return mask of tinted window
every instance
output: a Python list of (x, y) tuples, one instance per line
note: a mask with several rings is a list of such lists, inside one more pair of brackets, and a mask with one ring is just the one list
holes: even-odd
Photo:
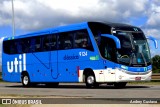
[(26, 38), (21, 40), (22, 49), (23, 53), (27, 53), (31, 51), (30, 48), (31, 48), (30, 44), (31, 46), (30, 42), (31, 42), (30, 38)]
[(58, 47), (60, 50), (71, 49), (73, 48), (73, 33), (72, 32), (69, 32), (65, 33), (61, 33), (59, 34), (58, 43)]
[(50, 46), (51, 50), (56, 50), (57, 48), (57, 35), (56, 34), (52, 34), (50, 37)]
[(81, 31), (76, 31), (75, 34), (75, 48), (82, 48), (87, 49), (93, 51), (93, 47), (89, 36), (87, 30), (79, 30)]
[(46, 35), (42, 37), (42, 51), (47, 51), (54, 50), (58, 49), (56, 48), (57, 46), (56, 40), (57, 42), (56, 38), (56, 34), (52, 34), (50, 35)]
[(20, 39), (5, 41), (4, 42), (4, 52), (8, 54), (19, 54), (24, 53), (41, 52), (53, 50), (57, 50), (57, 47), (60, 50), (65, 50), (70, 49), (81, 48), (93, 51), (93, 47), (89, 36), (87, 30), (78, 30), (76, 31), (67, 32), (56, 34), (50, 34), (32, 37)]
[(116, 54), (117, 49), (116, 51), (116, 46), (113, 40), (109, 38), (105, 37), (101, 37), (101, 41), (99, 45), (99, 49), (101, 54), (103, 58), (110, 60), (114, 62), (116, 62), (116, 57), (117, 59)]
[(3, 46), (4, 52), (9, 54), (13, 54), (17, 53), (17, 49), (15, 41), (11, 40), (7, 41), (4, 41), (4, 45)]
[(41, 41), (40, 37), (32, 37), (30, 38), (26, 38), (13, 40), (5, 41), (4, 42), (3, 48), (5, 53), (10, 54), (18, 54), (25, 53), (38, 52), (42, 51), (41, 48)]

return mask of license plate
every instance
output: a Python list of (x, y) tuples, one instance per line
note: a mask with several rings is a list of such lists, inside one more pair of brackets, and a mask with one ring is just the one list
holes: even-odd
[(141, 77), (135, 77), (135, 80), (139, 81), (140, 79), (141, 81)]

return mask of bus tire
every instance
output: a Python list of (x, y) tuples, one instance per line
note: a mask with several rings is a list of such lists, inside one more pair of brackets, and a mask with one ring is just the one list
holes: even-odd
[(88, 74), (85, 76), (85, 81), (87, 89), (88, 88), (96, 87), (95, 88), (99, 87), (99, 85), (96, 81), (95, 76), (92, 74)]
[(117, 88), (125, 88), (125, 87), (127, 83), (128, 82), (117, 82), (119, 83), (114, 83), (114, 87)]
[(29, 75), (26, 73), (22, 75), (22, 85), (25, 87), (29, 87), (31, 85)]

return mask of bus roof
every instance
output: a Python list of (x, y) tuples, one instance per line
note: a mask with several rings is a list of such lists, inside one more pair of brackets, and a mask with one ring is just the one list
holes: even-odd
[(33, 36), (42, 35), (46, 34), (55, 33), (69, 31), (81, 29), (87, 28), (88, 24), (87, 26), (87, 22), (82, 22), (84, 23), (80, 23), (68, 25), (62, 26), (51, 28), (46, 29), (34, 32), (22, 35), (16, 36), (12, 36), (4, 38), (4, 40), (8, 40), (22, 38)]
[(96, 26), (101, 25), (107, 26), (109, 29), (119, 30), (130, 31), (135, 31), (135, 29), (133, 28), (135, 28), (139, 31), (143, 31), (141, 29), (135, 26), (134, 26), (127, 24), (119, 23), (105, 22), (88, 22), (88, 25), (93, 26), (94, 24), (94, 26), (98, 25)]
[(134, 26), (133, 26), (126, 24), (119, 23), (103, 22), (84, 22), (80, 23), (74, 24), (69, 25), (61, 26), (53, 28), (51, 28), (43, 30), (38, 31), (31, 33), (26, 34), (17, 36), (12, 36), (4, 38), (4, 40), (9, 40), (21, 38), (24, 38), (32, 36), (42, 35), (54, 33), (69, 31), (81, 29), (84, 29), (88, 27), (88, 26), (97, 25), (104, 25), (109, 27), (110, 29), (113, 28), (117, 30), (133, 30), (133, 28), (136, 28), (140, 30), (141, 31), (140, 29)]

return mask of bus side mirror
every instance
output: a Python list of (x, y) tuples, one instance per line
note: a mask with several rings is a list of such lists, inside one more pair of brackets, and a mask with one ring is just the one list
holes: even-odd
[(101, 34), (101, 36), (107, 37), (113, 39), (116, 44), (116, 48), (121, 49), (121, 46), (120, 41), (116, 36), (108, 34)]
[(158, 48), (158, 44), (157, 40), (153, 37), (151, 36), (147, 36), (146, 38), (153, 41), (156, 49)]

